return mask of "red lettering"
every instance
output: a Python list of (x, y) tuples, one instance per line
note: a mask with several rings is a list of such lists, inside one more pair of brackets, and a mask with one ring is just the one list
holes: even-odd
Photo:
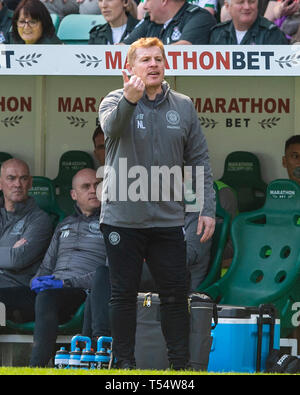
[(71, 98), (69, 97), (66, 98), (60, 97), (58, 99), (58, 112), (70, 112), (71, 110)]
[(18, 99), (15, 97), (11, 97), (7, 99), (7, 107), (8, 111), (9, 111), (13, 112), (18, 110), (19, 104)]
[(251, 113), (255, 113), (255, 109), (258, 108), (258, 113), (262, 113), (263, 107), (262, 98), (259, 98), (257, 103), (253, 97), (251, 100)]
[(77, 112), (75, 111), (83, 112), (84, 112), (84, 111), (81, 99), (78, 96), (75, 100), (72, 110), (72, 112)]
[(239, 109), (237, 101), (235, 98), (232, 98), (228, 107), (228, 113), (232, 112), (236, 112), (238, 113), (240, 112)]
[[(199, 63), (201, 68), (205, 70), (208, 70), (212, 68), (214, 63), (214, 59), (212, 54), (210, 52), (206, 51), (204, 52), (202, 52), (199, 57)], [(208, 58), (208, 63), (206, 66), (204, 58)]]
[(172, 69), (178, 69), (178, 65), (177, 60), (178, 56), (182, 55), (181, 54), (181, 52), (175, 52), (171, 51), (173, 52), (168, 52), (168, 56), (171, 56), (172, 58)]
[(31, 112), (32, 108), (32, 98), (30, 97), (29, 96), (26, 101), (26, 98), (22, 97), (20, 99), (20, 110), (22, 113), (25, 109), (29, 112)]
[(90, 112), (88, 111), (97, 112), (96, 105), (96, 99), (91, 97), (87, 97), (85, 100), (85, 112)]
[(239, 98), (239, 102), (243, 103), (242, 104), (242, 110), (241, 112), (245, 113), (247, 111), (246, 108), (247, 107), (246, 104), (251, 100), (248, 98)]
[(278, 113), (282, 113), (284, 111), (286, 113), (290, 113), (290, 99), (286, 99), (285, 103), (283, 99), (278, 99)]
[(273, 113), (276, 109), (276, 101), (274, 100), (275, 99), (269, 98), (265, 100), (264, 105), (264, 110), (268, 113)]
[(106, 69), (121, 69), (122, 67), (122, 60), (121, 53), (120, 51), (116, 51), (113, 59), (113, 54), (110, 52), (105, 52), (106, 65)]
[(225, 57), (227, 58), (224, 58), (221, 52), (217, 51), (216, 54), (216, 68), (217, 70), (221, 69), (221, 63), (224, 67), (224, 68), (229, 70), (230, 68), (230, 52), (225, 52)]
[(212, 104), (211, 99), (207, 98), (205, 101), (204, 105), (203, 106), (202, 111), (203, 113), (208, 112), (214, 112), (214, 109)]
[(226, 107), (225, 109), (226, 99), (224, 98), (216, 98), (216, 103), (215, 101), (216, 106), (215, 111), (216, 113), (221, 112), (226, 113)]
[(201, 98), (196, 98), (195, 107), (195, 108), (197, 112), (201, 112)]
[(188, 53), (187, 52), (183, 52), (183, 65), (184, 69), (188, 69), (188, 64), (191, 63), (192, 63), (192, 67), (193, 69), (197, 69), (197, 52), (193, 51), (192, 53), (192, 57), (188, 57)]

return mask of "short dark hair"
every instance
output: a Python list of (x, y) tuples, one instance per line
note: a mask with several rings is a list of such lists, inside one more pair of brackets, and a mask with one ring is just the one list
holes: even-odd
[(100, 125), (98, 125), (94, 131), (92, 138), (93, 138), (94, 146), (96, 146), (96, 141), (95, 141), (97, 136), (100, 134), (103, 134), (104, 136), (104, 133)]
[(39, 0), (22, 0), (18, 5), (14, 12), (12, 20), (12, 34), (15, 40), (21, 40), (18, 32), (17, 23), (21, 10), (23, 10), (24, 14), (31, 17), (36, 20), (42, 22), (42, 37), (52, 37), (55, 33), (55, 28), (52, 21), (51, 16), (48, 10), (44, 4)]
[(290, 145), (295, 144), (300, 144), (300, 135), (294, 135), (292, 136), (286, 140), (285, 145), (285, 153), (286, 151)]

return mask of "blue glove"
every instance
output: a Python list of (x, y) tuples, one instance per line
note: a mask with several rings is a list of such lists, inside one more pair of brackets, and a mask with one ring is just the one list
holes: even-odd
[(54, 276), (53, 275), (49, 275), (47, 276), (43, 276), (37, 277), (32, 280), (31, 286), (31, 290), (32, 290), (37, 293), (45, 289), (43, 284), (43, 280), (48, 279), (54, 278)]
[(62, 288), (63, 286), (63, 281), (61, 280), (56, 280), (54, 276), (55, 275), (48, 275), (46, 276), (41, 276), (36, 278), (32, 280), (31, 287), (31, 289), (37, 293), (38, 293), (44, 290), (52, 288), (53, 289), (58, 288)]
[(63, 286), (63, 281), (61, 280), (55, 279), (53, 275), (53, 278), (49, 278), (45, 279), (42, 281), (44, 290), (45, 289), (53, 289), (62, 288)]

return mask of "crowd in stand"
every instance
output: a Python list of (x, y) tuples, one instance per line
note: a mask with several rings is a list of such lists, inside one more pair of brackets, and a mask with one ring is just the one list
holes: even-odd
[(165, 45), (174, 44), (199, 44), (235, 45), (240, 44), (263, 44), (280, 45), (297, 43), (300, 35), (300, 21), (299, 0), (169, 0), (165, 1), (148, 0), (19, 0), (0, 0), (0, 43), (18, 44), (22, 43), (33, 44), (57, 44), (61, 43), (56, 35), (50, 14), (57, 14), (61, 21), (67, 14), (102, 14), (108, 23), (96, 26), (91, 30), (89, 44), (130, 44), (142, 37), (158, 37)]

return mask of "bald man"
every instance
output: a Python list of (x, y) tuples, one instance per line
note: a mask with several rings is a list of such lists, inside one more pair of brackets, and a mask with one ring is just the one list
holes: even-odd
[(29, 281), (35, 274), (42, 261), (50, 242), (53, 230), (51, 221), (48, 215), (38, 207), (33, 198), (28, 196), (28, 192), (32, 185), (32, 178), (27, 164), (23, 161), (14, 158), (6, 161), (1, 165), (0, 188), (3, 193), (3, 200), (0, 204), (0, 288), (24, 285), (29, 285)]
[(92, 280), (97, 267), (101, 265), (106, 265), (106, 253), (102, 234), (99, 227), (99, 218), (100, 204), (96, 196), (96, 190), (98, 183), (95, 170), (89, 169), (82, 169), (73, 177), (71, 195), (75, 203), (75, 213), (59, 223), (55, 231), (48, 249), (41, 265), (36, 275), (31, 282), (31, 287), (16, 287), (8, 289), (0, 289), (0, 301), (6, 305), (8, 319), (17, 320), (23, 322), (35, 320), (34, 343), (30, 362), (30, 366), (45, 367), (54, 353), (58, 325), (69, 320), (72, 315), (85, 300), (87, 290), (91, 289)]

